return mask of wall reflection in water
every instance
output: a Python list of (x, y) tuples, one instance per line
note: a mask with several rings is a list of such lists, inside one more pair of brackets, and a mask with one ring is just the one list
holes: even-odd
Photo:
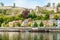
[(0, 32), (0, 40), (60, 40), (60, 33), (37, 33), (25, 32)]

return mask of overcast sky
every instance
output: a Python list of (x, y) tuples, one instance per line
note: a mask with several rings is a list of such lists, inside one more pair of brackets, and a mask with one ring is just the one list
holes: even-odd
[(30, 8), (34, 8), (36, 6), (43, 6), (47, 4), (48, 2), (51, 3), (56, 3), (56, 4), (60, 2), (60, 0), (0, 0), (1, 3), (2, 1), (5, 5), (6, 6), (10, 6), (8, 5), (12, 6), (14, 2), (15, 4), (16, 2), (16, 6), (21, 7)]

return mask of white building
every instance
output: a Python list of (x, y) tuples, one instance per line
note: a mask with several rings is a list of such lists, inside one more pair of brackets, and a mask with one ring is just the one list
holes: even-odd
[(59, 28), (60, 26), (60, 20), (57, 20), (57, 24)]

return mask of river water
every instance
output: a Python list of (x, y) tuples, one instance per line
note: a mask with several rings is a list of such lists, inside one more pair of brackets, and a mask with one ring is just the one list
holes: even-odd
[(39, 32), (40, 33), (32, 32), (0, 32), (0, 40), (60, 40), (60, 33), (53, 33), (55, 32), (51, 33), (49, 33), (43, 32), (45, 33)]

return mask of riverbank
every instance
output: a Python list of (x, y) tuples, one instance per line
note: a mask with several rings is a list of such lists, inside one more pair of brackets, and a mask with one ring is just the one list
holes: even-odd
[(36, 28), (30, 27), (0, 27), (0, 32), (60, 32), (60, 28), (54, 27), (50, 27), (44, 28), (46, 27), (34, 27)]

